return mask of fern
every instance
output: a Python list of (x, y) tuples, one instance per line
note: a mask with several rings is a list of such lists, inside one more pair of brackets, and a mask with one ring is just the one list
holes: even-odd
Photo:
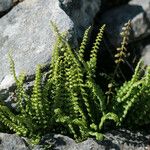
[[(136, 67), (131, 80), (126, 82), (118, 88), (115, 88), (115, 80), (108, 75), (104, 76), (114, 84), (109, 84), (109, 93), (104, 93), (100, 86), (95, 81), (96, 77), (97, 55), (103, 36), (105, 25), (101, 27), (91, 50), (90, 55), (88, 60), (85, 60), (84, 55), (88, 41), (88, 35), (90, 31), (90, 27), (86, 30), (80, 47), (78, 51), (73, 50), (66, 38), (68, 33), (59, 33), (58, 29), (54, 23), (51, 23), (56, 36), (56, 41), (53, 52), (47, 79), (44, 83), (42, 79), (43, 74), (40, 65), (37, 66), (34, 85), (31, 93), (27, 93), (24, 87), (25, 76), (24, 72), (18, 76), (16, 74), (14, 61), (9, 53), (10, 69), (16, 83), (17, 105), (19, 112), (15, 113), (5, 105), (0, 103), (0, 121), (18, 134), (30, 138), (34, 144), (38, 143), (42, 135), (49, 131), (57, 131), (56, 127), (62, 126), (78, 141), (86, 139), (90, 136), (94, 136), (99, 140), (103, 138), (103, 134), (101, 132), (105, 124), (106, 120), (113, 120), (118, 125), (122, 125), (124, 121), (130, 124), (137, 124), (141, 125), (150, 123), (150, 73), (150, 67), (145, 67), (143, 62), (140, 60)], [(122, 33), (121, 33), (123, 40), (116, 56), (116, 60), (117, 66), (114, 73), (115, 75), (117, 70), (118, 72), (119, 64), (124, 61), (130, 26), (130, 20), (125, 26)], [(109, 100), (112, 103), (107, 103), (108, 97), (109, 94)], [(142, 109), (145, 112), (141, 113)]]
[(142, 125), (146, 125), (150, 123), (150, 114), (149, 116), (150, 112), (149, 108), (150, 104), (150, 84), (149, 86), (150, 82), (150, 70), (149, 66), (145, 69), (144, 73), (145, 71), (145, 73), (138, 82), (141, 82), (138, 90), (136, 94), (135, 92), (134, 99), (135, 99), (133, 105), (134, 107), (131, 108), (128, 114), (128, 115), (130, 114), (131, 114), (130, 117), (128, 116), (126, 117), (129, 118), (128, 121), (127, 121), (129, 125), (132, 121), (132, 125), (131, 126), (137, 125), (141, 126)]
[[(26, 136), (35, 140), (39, 140), (39, 136), (41, 136), (44, 134), (44, 130), (49, 130), (51, 124), (52, 125), (63, 124), (74, 136), (75, 140), (82, 140), (86, 138), (90, 135), (94, 135), (98, 140), (102, 135), (100, 132), (102, 125), (98, 125), (104, 123), (105, 119), (100, 120), (103, 115), (107, 116), (107, 112), (105, 108), (105, 97), (100, 87), (95, 82), (97, 55), (98, 49), (103, 36), (105, 25), (101, 27), (92, 48), (89, 61), (84, 61), (84, 53), (86, 49), (86, 45), (88, 41), (88, 35), (90, 28), (86, 30), (84, 37), (79, 50), (74, 52), (69, 44), (66, 39), (66, 34), (60, 33), (57, 27), (52, 23), (55, 33), (57, 36), (56, 42), (52, 56), (48, 80), (44, 83), (42, 83), (42, 78), (41, 67), (37, 66), (36, 74), (35, 79), (34, 86), (31, 94), (27, 94), (23, 84), (25, 79), (25, 75), (21, 74), (18, 78), (15, 72), (15, 67), (14, 62), (10, 54), (9, 56), (10, 62), (10, 68), (11, 72), (14, 77), (16, 83), (17, 89), (17, 95), (19, 114), (17, 115), (10, 111), (7, 107), (2, 107), (0, 113), (1, 111), (2, 116), (8, 118), (3, 121), (3, 123), (10, 127), (12, 125), (11, 129), (21, 135)], [(8, 113), (10, 117), (7, 117)], [(13, 124), (10, 124), (11, 120)]]
[[(144, 117), (139, 118), (139, 116), (138, 117), (138, 118), (136, 117), (139, 112), (140, 107), (142, 106), (146, 107), (148, 105), (149, 101), (149, 93), (145, 92), (150, 90), (149, 85), (146, 83), (150, 83), (149, 80), (149, 66), (146, 70), (146, 73), (144, 70), (144, 65), (142, 61), (140, 61), (137, 66), (135, 70), (135, 72), (131, 80), (127, 82), (126, 82), (118, 89), (117, 94), (114, 99), (116, 106), (114, 104), (115, 111), (117, 111), (118, 116), (119, 114), (120, 124), (121, 124), (124, 119), (127, 118), (128, 118), (128, 122), (131, 122), (130, 118), (134, 118), (135, 122), (136, 122), (135, 125), (138, 122), (139, 125), (144, 123), (138, 121), (139, 120), (141, 119), (141, 118), (145, 120)], [(144, 116), (148, 115), (149, 112), (147, 108), (146, 111), (145, 108), (144, 108), (144, 112), (146, 113), (142, 113), (138, 114), (141, 116)], [(143, 75), (143, 70), (145, 73), (145, 75)], [(129, 117), (126, 116), (130, 114), (130, 117)], [(133, 123), (134, 125), (134, 121), (132, 121), (132, 125)], [(143, 105), (138, 105), (141, 103)], [(137, 108), (138, 106), (138, 110)]]
[(4, 106), (0, 105), (0, 117), (1, 115), (0, 120), (3, 124), (4, 122), (4, 125), (8, 126), (11, 130), (15, 131), (17, 134), (21, 135), (26, 136), (28, 132), (28, 129), (25, 127), (24, 122), (20, 116), (16, 116), (11, 112), (7, 106)]
[(18, 134), (24, 136), (31, 138), (32, 143), (36, 144), (39, 140), (41, 135), (47, 130), (49, 130), (50, 126), (51, 118), (49, 115), (51, 114), (50, 111), (50, 106), (47, 98), (43, 91), (47, 91), (43, 88), (42, 83), (41, 66), (37, 66), (35, 81), (32, 93), (31, 95), (28, 95), (24, 87), (25, 74), (21, 74), (18, 78), (15, 72), (15, 67), (14, 62), (10, 54), (9, 55), (10, 65), (10, 69), (16, 83), (17, 89), (16, 88), (17, 98), (17, 105), (19, 112), (19, 114), (13, 113), (10, 109), (5, 106), (0, 105), (0, 112), (2, 117), (1, 117), (0, 121), (1, 121), (12, 130)]
[[(78, 139), (85, 139), (90, 135), (94, 135), (98, 138), (101, 137), (99, 131), (99, 125), (101, 121), (101, 117), (106, 114), (105, 105), (105, 97), (100, 87), (94, 81), (96, 69), (97, 56), (97, 52), (101, 41), (102, 41), (103, 32), (104, 32), (105, 25), (100, 28), (100, 29), (95, 42), (91, 51), (90, 60), (85, 62), (84, 57), (84, 53), (88, 39), (88, 33), (91, 28), (86, 29), (80, 48), (77, 52), (71, 49), (70, 45), (60, 33), (57, 34), (57, 40), (60, 43), (54, 48), (58, 51), (53, 52), (58, 55), (52, 62), (51, 60), (53, 68), (57, 68), (50, 72), (54, 72), (57, 74), (52, 74), (51, 77), (54, 81), (55, 85), (54, 86), (54, 93), (55, 97), (54, 104), (55, 108), (54, 109), (56, 121), (61, 123), (67, 126), (70, 131), (74, 136), (74, 138)], [(58, 78), (55, 80), (55, 76)], [(65, 97), (64, 95), (65, 92)]]
[(100, 29), (95, 41), (95, 43), (93, 45), (90, 56), (90, 61), (89, 59), (88, 65), (90, 69), (89, 71), (91, 72), (90, 75), (91, 76), (93, 76), (94, 78), (96, 70), (97, 57), (97, 53), (99, 49), (101, 41), (102, 41), (104, 29), (105, 29), (105, 25), (103, 25)]

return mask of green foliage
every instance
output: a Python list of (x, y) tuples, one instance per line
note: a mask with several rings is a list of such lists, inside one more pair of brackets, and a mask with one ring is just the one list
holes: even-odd
[(109, 81), (107, 93), (95, 82), (96, 76), (97, 55), (103, 36), (105, 25), (101, 27), (94, 43), (91, 49), (88, 60), (85, 60), (84, 55), (86, 51), (86, 46), (88, 42), (88, 36), (90, 29), (90, 27), (86, 30), (80, 47), (77, 51), (73, 50), (66, 39), (67, 33), (59, 33), (59, 31), (54, 23), (51, 24), (56, 35), (56, 42), (54, 48), (50, 65), (50, 69), (48, 73), (48, 79), (43, 83), (42, 78), (41, 65), (37, 65), (35, 80), (31, 94), (26, 91), (24, 87), (25, 74), (23, 73), (17, 77), (15, 70), (15, 64), (10, 54), (9, 53), (10, 69), (16, 83), (17, 103), (17, 108), (19, 112), (14, 112), (2, 103), (0, 103), (0, 121), (21, 136), (25, 136), (31, 139), (32, 143), (36, 144), (40, 141), (41, 136), (48, 132), (53, 131), (55, 127), (61, 125), (78, 141), (85, 139), (90, 136), (94, 136), (99, 140), (103, 138), (103, 134), (101, 132), (107, 120), (113, 120), (117, 125), (121, 125), (125, 122), (134, 125), (150, 124), (150, 66), (145, 67), (143, 62), (139, 61), (131, 80), (126, 82), (121, 86), (116, 86), (114, 75), (118, 74), (119, 68), (119, 64), (124, 61), (129, 32), (130, 26), (130, 21), (124, 26), (122, 34), (121, 32), (122, 40), (121, 47), (117, 49), (118, 52), (115, 56), (115, 61), (117, 65), (114, 71), (113, 77), (103, 74)]
[[(54, 83), (52, 87), (54, 89), (53, 91), (54, 109), (56, 121), (65, 125), (70, 131), (74, 136), (75, 139), (82, 140), (86, 138), (90, 135), (94, 135), (98, 140), (100, 132), (99, 124), (101, 124), (101, 117), (107, 113), (105, 109), (105, 97), (100, 87), (94, 82), (96, 66), (97, 58), (97, 53), (100, 42), (101, 42), (105, 25), (101, 27), (91, 51), (90, 58), (87, 62), (84, 59), (84, 55), (85, 49), (88, 39), (88, 33), (90, 29), (89, 27), (84, 34), (84, 37), (79, 50), (75, 52), (71, 48), (67, 41), (66, 42), (65, 37), (60, 34), (61, 33), (57, 34), (57, 39), (51, 66), (52, 70), (50, 71), (53, 73), (51, 77)], [(112, 117), (111, 119), (116, 119)], [(55, 26), (55, 30), (57, 30)]]
[(11, 72), (14, 77), (16, 83), (17, 89), (16, 88), (17, 98), (17, 107), (19, 111), (19, 115), (11, 111), (8, 107), (1, 105), (0, 106), (0, 112), (1, 116), (0, 121), (2, 122), (12, 130), (18, 134), (24, 136), (31, 138), (31, 142), (36, 144), (39, 140), (41, 135), (47, 130), (49, 130), (50, 126), (51, 118), (50, 105), (48, 100), (45, 95), (44, 97), (43, 91), (46, 89), (42, 86), (41, 77), (41, 70), (40, 66), (37, 66), (35, 80), (33, 90), (31, 95), (28, 95), (23, 85), (25, 78), (25, 74), (22, 74), (17, 78), (15, 71), (14, 61), (9, 53), (10, 67)]
[(142, 61), (139, 61), (139, 62), (136, 68), (133, 76), (131, 80), (127, 82), (126, 82), (117, 90), (117, 94), (114, 98), (114, 104), (115, 102), (114, 108), (118, 115), (119, 115), (120, 123), (120, 125), (125, 118), (126, 118), (126, 122), (131, 125), (129, 126), (136, 125), (145, 125), (150, 123), (150, 99), (150, 66), (149, 66), (145, 68), (145, 67)]

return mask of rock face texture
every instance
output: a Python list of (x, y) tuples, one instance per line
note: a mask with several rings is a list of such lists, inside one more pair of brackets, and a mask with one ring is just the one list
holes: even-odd
[(10, 9), (13, 5), (13, 0), (0, 0), (0, 16), (6, 11)]
[(96, 14), (95, 12), (98, 12), (100, 8), (101, 0), (93, 0), (92, 2), (89, 0), (59, 0), (60, 2), (60, 6), (68, 15), (74, 23), (76, 27), (76, 28), (80, 29), (77, 32), (78, 36), (81, 37), (83, 32), (85, 29), (85, 27), (87, 27), (92, 24), (91, 23)]
[(26, 145), (24, 140), (18, 136), (14, 134), (8, 134), (0, 133), (0, 150), (29, 150), (29, 149)]
[(148, 45), (146, 45), (143, 49), (142, 54), (142, 58), (143, 58), (145, 63), (148, 65), (150, 65), (150, 44)]
[(149, 143), (150, 135), (148, 134), (143, 134), (139, 132), (135, 132), (135, 133), (128, 130), (123, 129), (117, 130), (119, 131), (114, 130), (110, 132), (105, 134), (106, 138), (105, 140), (101, 141), (97, 141), (94, 139), (90, 138), (85, 141), (78, 143), (77, 143), (72, 139), (66, 136), (65, 136), (58, 134), (49, 134), (45, 135), (41, 141), (40, 145), (36, 145), (34, 148), (27, 144), (24, 139), (14, 134), (12, 135), (0, 133), (0, 149), (3, 150), (31, 150), (29, 149), (36, 150), (44, 150), (44, 146), (48, 148), (46, 149), (61, 150), (103, 150), (110, 149), (110, 150), (114, 149), (119, 150), (119, 149), (128, 150), (145, 150), (149, 148)]
[(114, 7), (116, 7), (127, 3), (131, 0), (102, 0), (101, 3), (101, 12), (99, 13), (103, 13), (103, 11), (106, 11)]
[[(100, 15), (98, 19), (97, 20), (98, 23), (96, 24), (105, 24), (107, 25), (106, 32), (108, 39), (113, 46), (116, 47), (120, 44), (121, 40), (121, 38), (119, 34), (124, 24), (130, 20), (131, 20), (132, 27), (131, 34), (129, 40), (130, 45), (132, 45), (132, 43), (138, 43), (145, 40), (145, 38), (149, 38), (150, 34), (150, 0), (143, 0), (145, 1), (137, 0), (131, 0), (126, 4), (115, 7), (106, 11)], [(146, 53), (143, 52), (143, 48), (141, 49), (140, 47), (144, 47), (142, 45), (139, 47), (140, 49), (141, 55), (142, 55), (145, 62), (145, 64), (150, 64), (149, 53), (146, 52)]]
[(120, 38), (119, 34), (124, 24), (130, 20), (131, 20), (132, 24), (132, 31), (130, 39), (130, 43), (131, 42), (140, 38), (143, 38), (148, 36), (149, 34), (150, 36), (150, 0), (146, 0), (142, 1), (138, 0), (132, 0), (127, 4), (110, 10), (103, 14), (100, 22), (102, 23), (106, 23), (107, 25), (107, 33), (110, 40), (113, 45), (116, 45), (120, 43)]
[[(52, 49), (55, 42), (55, 38), (52, 30), (50, 27), (50, 21), (55, 22), (59, 28), (61, 32), (64, 31), (68, 31), (68, 39), (72, 40), (74, 45), (77, 45), (77, 40), (79, 36), (83, 34), (83, 30), (93, 23), (92, 22), (94, 17), (99, 10), (100, 0), (93, 0), (92, 3), (85, 0), (81, 1), (78, 1), (78, 5), (74, 8), (75, 1), (43, 0), (25, 0), (16, 6), (8, 13), (0, 19), (0, 91), (2, 94), (7, 93), (7, 89), (11, 87), (14, 81), (9, 71), (9, 66), (8, 59), (7, 55), (10, 50), (15, 61), (16, 71), (18, 75), (21, 71), (25, 71), (27, 74), (27, 76), (32, 76), (35, 71), (35, 66), (38, 64), (48, 64), (50, 60), (51, 56)], [(78, 27), (81, 26), (82, 30)]]

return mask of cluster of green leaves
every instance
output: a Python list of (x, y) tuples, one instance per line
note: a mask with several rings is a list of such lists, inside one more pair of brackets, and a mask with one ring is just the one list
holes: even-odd
[(49, 125), (51, 124), (51, 120), (50, 101), (49, 102), (45, 95), (45, 89), (42, 84), (41, 79), (42, 79), (41, 75), (40, 66), (37, 66), (36, 75), (33, 89), (31, 95), (29, 95), (26, 91), (24, 87), (25, 74), (24, 73), (20, 74), (18, 78), (17, 77), (15, 71), (15, 65), (13, 60), (10, 54), (9, 53), (10, 65), (10, 69), (16, 83), (17, 89), (16, 88), (17, 104), (17, 108), (19, 112), (20, 113), (14, 112), (6, 106), (1, 104), (0, 105), (0, 121), (5, 125), (18, 134), (24, 136), (31, 138), (33, 143), (38, 143), (39, 139), (40, 139), (40, 135), (44, 133)]
[[(62, 37), (61, 33), (57, 33), (57, 41), (55, 46), (51, 69), (53, 73), (51, 79), (53, 82), (52, 90), (53, 89), (54, 110), (56, 121), (66, 126), (74, 136), (74, 138), (80, 140), (89, 137), (90, 135), (94, 136), (98, 139), (101, 139), (102, 135), (100, 131), (106, 119), (111, 119), (117, 122), (117, 117), (113, 112), (108, 112), (105, 108), (106, 104), (105, 97), (99, 85), (96, 84), (94, 80), (96, 71), (97, 53), (101, 41), (103, 36), (105, 25), (103, 25), (100, 29), (95, 41), (91, 50), (90, 56), (88, 61), (84, 60), (85, 47), (86, 47), (88, 39), (88, 33), (90, 28), (87, 29), (84, 35), (83, 40), (80, 47), (78, 51), (73, 51), (63, 35)], [(55, 32), (59, 31), (56, 28)]]
[(116, 93), (117, 93), (114, 97), (114, 108), (116, 112), (118, 115), (120, 124), (125, 120), (128, 125), (133, 126), (137, 125), (140, 126), (150, 124), (150, 66), (146, 67), (144, 65), (142, 61), (141, 62), (140, 60), (135, 69), (134, 75), (133, 75), (131, 80), (126, 82), (118, 89)]
[[(73, 50), (66, 39), (66, 34), (59, 33), (57, 27), (52, 23), (56, 36), (56, 42), (54, 48), (47, 80), (43, 83), (42, 80), (41, 65), (37, 66), (36, 75), (33, 89), (31, 94), (27, 93), (24, 87), (25, 74), (21, 74), (18, 78), (16, 75), (14, 62), (11, 56), (9, 54), (11, 72), (15, 80), (17, 88), (17, 107), (20, 112), (14, 112), (3, 104), (0, 104), (0, 121), (18, 134), (32, 139), (36, 143), (39, 141), (40, 137), (48, 131), (52, 131), (55, 125), (60, 125), (66, 128), (74, 137), (77, 141), (85, 139), (90, 136), (94, 136), (98, 139), (102, 139), (101, 130), (107, 119), (112, 120), (118, 124), (116, 125), (121, 125), (123, 121), (131, 122), (137, 124), (149, 124), (150, 122), (150, 67), (145, 67), (142, 61), (139, 62), (135, 70), (135, 72), (131, 80), (126, 82), (121, 86), (115, 89), (113, 83), (109, 83), (107, 95), (95, 81), (96, 75), (97, 53), (99, 49), (105, 27), (105, 24), (101, 27), (96, 37), (96, 39), (90, 52), (89, 59), (85, 61), (84, 57), (86, 52), (86, 46), (88, 42), (88, 35), (90, 28), (86, 30), (80, 47), (78, 51)], [(130, 21), (125, 27), (122, 33), (127, 33), (127, 34), (122, 34), (123, 39), (122, 46), (118, 51), (119, 55), (116, 54), (116, 64), (123, 62), (125, 55), (127, 40), (129, 26)], [(117, 64), (116, 71), (119, 67)], [(108, 105), (111, 105), (108, 110)], [(113, 93), (112, 88), (114, 88)]]
[[(118, 88), (112, 98), (113, 103), (112, 104), (114, 111), (118, 116), (119, 120), (119, 124), (125, 124), (122, 122), (126, 122), (126, 125), (131, 127), (136, 125), (139, 126), (150, 124), (150, 66), (145, 66), (142, 60), (140, 60), (137, 65), (135, 69), (134, 73), (130, 81), (125, 81), (123, 85)], [(121, 46), (117, 49), (117, 53), (115, 56), (115, 63), (117, 64), (116, 68), (114, 72), (114, 75), (118, 73), (119, 67), (121, 63), (125, 63), (125, 59), (127, 55), (127, 49), (126, 47), (128, 43), (129, 39), (130, 32), (131, 26), (131, 21), (129, 20), (124, 26), (121, 33), (120, 34), (122, 38)]]

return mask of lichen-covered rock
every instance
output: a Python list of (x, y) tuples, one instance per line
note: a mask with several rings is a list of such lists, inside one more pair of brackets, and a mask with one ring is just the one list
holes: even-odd
[(32, 76), (35, 72), (35, 68), (37, 64), (42, 64), (47, 65), (51, 58), (51, 53), (55, 42), (55, 38), (52, 30), (50, 27), (50, 21), (55, 22), (59, 28), (61, 32), (66, 30), (68, 33), (68, 39), (71, 40), (74, 46), (77, 45), (77, 40), (79, 36), (83, 34), (83, 30), (85, 30), (88, 26), (92, 24), (93, 19), (95, 15), (99, 10), (100, 0), (87, 1), (87, 0), (78, 1), (80, 4), (77, 9), (77, 5), (74, 5), (76, 1), (72, 1), (52, 0), (25, 0), (16, 6), (8, 13), (0, 19), (0, 97), (6, 97), (10, 88), (13, 85), (14, 81), (11, 75), (10, 75), (8, 58), (7, 55), (10, 50), (15, 61), (16, 71), (18, 75), (22, 71), (26, 72), (28, 77)]
[(133, 0), (128, 3), (128, 4), (117, 7), (110, 10), (103, 14), (101, 18), (99, 18), (99, 23), (105, 23), (107, 26), (106, 32), (107, 32), (108, 37), (112, 44), (116, 46), (117, 45), (119, 44), (121, 39), (120, 38), (119, 34), (124, 24), (130, 20), (131, 20), (132, 24), (132, 30), (130, 38), (130, 42), (132, 42), (138, 39), (142, 39), (150, 35), (150, 24), (149, 26), (150, 18), (150, 0), (143, 0), (145, 1), (137, 0)]

